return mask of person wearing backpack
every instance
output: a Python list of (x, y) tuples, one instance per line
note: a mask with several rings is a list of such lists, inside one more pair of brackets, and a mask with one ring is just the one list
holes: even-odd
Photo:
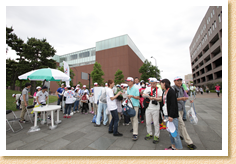
[[(159, 120), (159, 109), (160, 111), (159, 102), (157, 102), (162, 100), (162, 91), (161, 89), (157, 87), (157, 82), (158, 82), (156, 78), (152, 78), (150, 79), (151, 87), (147, 87), (143, 93), (143, 97), (148, 98), (150, 101), (145, 113), (146, 119), (146, 123), (147, 133), (148, 133), (144, 139), (147, 140), (149, 140), (153, 138), (153, 143), (156, 144), (159, 142), (160, 129)], [(155, 134), (153, 134), (152, 129), (152, 119), (154, 123)]]
[(110, 112), (111, 112), (112, 118), (111, 123), (110, 121), (108, 133), (113, 133), (113, 136), (123, 136), (123, 134), (119, 133), (118, 130), (118, 123), (119, 119), (117, 109), (116, 100), (115, 100), (118, 96), (122, 94), (122, 93), (120, 90), (114, 97), (114, 93), (112, 89), (114, 86), (115, 85), (113, 80), (108, 80), (108, 88), (106, 88), (106, 93), (107, 107)]
[[(182, 78), (179, 76), (178, 76), (174, 78), (174, 83), (176, 84), (172, 87), (175, 91), (177, 99), (178, 105), (178, 115), (179, 113), (178, 125), (179, 129), (178, 127), (180, 133), (183, 137), (187, 145), (190, 150), (193, 150), (197, 148), (193, 143), (193, 142), (189, 136), (186, 129), (185, 124), (182, 118), (183, 118), (183, 113), (184, 105), (186, 104), (183, 102), (188, 100), (188, 97), (184, 96), (187, 95), (183, 87), (182, 86)], [(191, 100), (190, 103), (193, 103), (193, 100)]]
[(98, 127), (100, 127), (101, 122), (101, 118), (102, 112), (103, 110), (104, 122), (103, 120), (103, 124), (105, 127), (108, 121), (108, 118), (106, 112), (107, 106), (106, 91), (108, 88), (109, 87), (104, 87), (101, 91), (99, 95), (98, 94), (98, 99), (99, 101), (97, 113), (96, 118), (96, 124), (93, 126)]
[(64, 93), (64, 97), (66, 97), (65, 106), (65, 110), (63, 118), (71, 118), (70, 114), (73, 102), (74, 96), (74, 91), (72, 91), (70, 86), (69, 86), (67, 87), (66, 88)]

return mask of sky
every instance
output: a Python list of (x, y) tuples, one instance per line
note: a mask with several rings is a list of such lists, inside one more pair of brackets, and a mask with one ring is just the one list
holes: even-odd
[[(61, 55), (93, 47), (95, 47), (96, 41), (103, 40), (126, 34), (128, 34), (145, 58), (151, 62), (155, 67), (155, 60), (150, 56), (156, 57), (158, 69), (161, 69), (161, 78), (168, 78), (171, 82), (177, 76), (183, 76), (192, 73), (190, 58), (189, 47), (199, 26), (209, 7), (210, 6), (195, 6), (173, 5), (154, 3), (142, 3), (137, 1), (134, 6), (134, 1), (124, 1), (124, 3), (112, 3), (108, 0), (105, 6), (99, 1), (92, 2), (87, 1), (73, 6), (6, 6), (6, 27), (13, 27), (15, 34), (26, 42), (28, 38), (34, 37), (40, 39), (46, 38), (49, 43), (57, 50), (56, 54)], [(17, 57), (15, 51), (10, 49), (5, 57), (14, 59)]]

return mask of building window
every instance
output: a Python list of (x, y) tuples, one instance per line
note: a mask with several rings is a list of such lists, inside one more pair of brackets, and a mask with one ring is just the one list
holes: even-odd
[(60, 58), (60, 62), (67, 61), (67, 58), (65, 56), (64, 58)]
[(214, 21), (214, 23), (215, 29), (217, 26), (216, 25), (216, 21)]
[(208, 29), (208, 34), (210, 37), (210, 29)]
[(214, 32), (214, 22), (212, 25), (212, 26)]
[(211, 14), (211, 19), (213, 16), (211, 12)]
[(219, 22), (221, 22), (221, 15), (219, 13), (218, 18), (219, 18)]
[(214, 14), (214, 8), (213, 10), (213, 16)]
[(77, 54), (73, 54), (75, 55), (71, 55), (70, 58), (72, 60), (78, 59), (77, 58)]
[(210, 26), (210, 32), (212, 35), (212, 28)]
[(210, 16), (208, 19), (208, 20), (210, 24)]
[(83, 52), (79, 54), (79, 58), (82, 58), (89, 57), (90, 53), (88, 50), (87, 52)]
[(208, 18), (207, 20), (207, 25), (208, 23)]

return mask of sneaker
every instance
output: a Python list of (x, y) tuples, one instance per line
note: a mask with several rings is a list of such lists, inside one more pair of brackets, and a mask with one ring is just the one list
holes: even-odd
[(25, 121), (23, 120), (19, 120), (20, 123), (25, 123)]
[(64, 114), (63, 118), (67, 118), (66, 114), (65, 116)]
[(161, 123), (160, 126), (161, 128), (163, 125), (163, 123)]
[(79, 113), (79, 110), (76, 112)]
[(188, 145), (188, 147), (190, 150), (194, 150), (198, 148), (193, 144), (189, 144), (191, 145)]
[(166, 129), (166, 127), (160, 127), (160, 130), (162, 130)]
[(93, 111), (89, 111), (90, 115), (92, 112)]
[(144, 120), (142, 120), (141, 123), (144, 123)]
[(174, 149), (171, 145), (170, 147), (163, 149), (166, 150), (177, 150), (175, 149)]
[(130, 131), (132, 134), (133, 130), (133, 129), (131, 129)]
[(138, 135), (133, 135), (132, 140), (134, 141), (138, 140)]
[(24, 123), (26, 123), (30, 122), (24, 119), (24, 121), (23, 119)]
[(144, 139), (146, 140), (150, 140), (153, 136), (149, 134), (148, 133)]
[(83, 111), (82, 114), (85, 114)]
[(91, 113), (92, 114), (94, 114), (93, 110)]
[(118, 132), (115, 134), (112, 135), (115, 136), (122, 136), (124, 135)]
[(129, 123), (126, 123), (126, 126), (129, 126)]
[(180, 138), (181, 140), (185, 140), (184, 139), (181, 135)]
[(102, 125), (95, 124), (94, 127), (100, 127)]
[(159, 138), (155, 136), (154, 137), (153, 143), (156, 144), (159, 142)]
[(126, 123), (123, 123), (123, 126), (126, 126)]
[(67, 118), (71, 118), (71, 116), (67, 116)]
[(187, 119), (183, 119), (183, 121), (187, 121)]
[(110, 134), (114, 132), (112, 131), (108, 131), (109, 134), (110, 132)]
[(77, 111), (74, 111), (74, 115), (76, 112)]

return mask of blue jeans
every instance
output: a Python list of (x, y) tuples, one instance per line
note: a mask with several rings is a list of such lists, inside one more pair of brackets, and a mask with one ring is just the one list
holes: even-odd
[(183, 119), (186, 119), (186, 111), (185, 107), (186, 101), (184, 101), (183, 114)]
[(100, 123), (101, 119), (101, 114), (103, 110), (103, 113), (104, 119), (103, 123), (105, 126), (108, 121), (108, 118), (106, 113), (107, 105), (108, 104), (103, 103), (99, 103), (97, 111), (96, 124), (99, 125), (100, 125), (101, 121)]
[[(110, 111), (112, 116), (112, 119), (109, 125), (109, 131), (112, 131), (113, 129), (113, 134), (116, 134), (118, 131), (118, 123), (119, 119), (117, 109), (115, 110)], [(113, 128), (113, 124), (114, 126), (114, 131)]]
[(193, 94), (195, 99), (195, 96), (196, 92), (195, 91), (191, 91), (190, 93), (190, 97), (192, 97)]
[(74, 111), (76, 111), (75, 109), (76, 107), (78, 112), (79, 110), (79, 102), (81, 101), (77, 100), (76, 100), (74, 104)]
[(57, 105), (60, 105), (60, 101), (61, 103), (60, 99), (61, 98), (58, 98)]
[[(183, 147), (182, 148), (182, 144), (178, 131), (178, 118), (173, 118), (173, 122), (175, 126), (177, 134), (177, 136), (176, 137), (172, 137), (170, 133), (169, 134), (169, 135), (171, 142), (172, 145), (175, 145), (176, 149), (182, 149)], [(165, 117), (166, 119), (166, 116)]]
[[(71, 111), (72, 104), (65, 104), (65, 113), (63, 114), (67, 114), (70, 115), (70, 111)], [(67, 113), (67, 109), (69, 109), (68, 111)]]

